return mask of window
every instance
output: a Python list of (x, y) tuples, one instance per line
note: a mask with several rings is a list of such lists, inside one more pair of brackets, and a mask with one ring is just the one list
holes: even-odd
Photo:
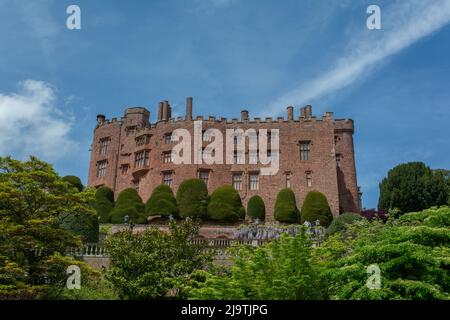
[(312, 187), (312, 172), (306, 172), (306, 177), (307, 187)]
[(250, 190), (259, 190), (259, 175), (257, 174), (250, 174), (249, 179), (249, 184)]
[(242, 164), (243, 160), (243, 152), (241, 151), (236, 151), (234, 152), (234, 156), (233, 163), (236, 164)]
[(137, 138), (136, 139), (136, 146), (141, 146), (149, 143), (150, 137), (149, 135), (143, 135)]
[(123, 164), (121, 167), (121, 174), (124, 175), (128, 173), (129, 165), (130, 164)]
[(203, 180), (208, 187), (209, 174), (209, 171), (199, 171), (199, 179)]
[(341, 154), (336, 154), (336, 163), (337, 167), (340, 167), (341, 158)]
[(291, 173), (287, 173), (285, 174), (286, 184), (286, 188), (291, 188)]
[(100, 139), (100, 155), (106, 155), (107, 153), (109, 141), (111, 139), (107, 138), (104, 138)]
[(232, 181), (233, 187), (237, 190), (242, 190), (242, 174), (240, 173), (238, 174), (233, 174)]
[(170, 187), (172, 187), (173, 180), (172, 177), (172, 172), (166, 172), (164, 173), (163, 174), (163, 184), (168, 185)]
[(203, 141), (206, 142), (210, 142), (212, 139), (211, 131), (205, 131), (204, 129), (203, 134)]
[(249, 163), (252, 164), (257, 164), (259, 159), (258, 155), (259, 153), (259, 151), (257, 150), (253, 150), (249, 151)]
[(164, 136), (165, 142), (167, 144), (171, 144), (172, 142), (172, 133), (169, 133)]
[(310, 153), (311, 145), (310, 141), (301, 141), (300, 144), (300, 160), (310, 160)]
[(134, 135), (136, 130), (136, 126), (130, 126), (126, 128), (126, 136)]
[(102, 161), (98, 162), (97, 167), (97, 177), (104, 177), (106, 174), (106, 167), (107, 163), (105, 159), (104, 161)]
[(149, 164), (149, 155), (150, 151), (148, 150), (144, 150), (135, 154), (135, 168), (139, 168), (150, 165)]
[(172, 163), (172, 152), (170, 151), (166, 152), (164, 152), (163, 155), (163, 163)]

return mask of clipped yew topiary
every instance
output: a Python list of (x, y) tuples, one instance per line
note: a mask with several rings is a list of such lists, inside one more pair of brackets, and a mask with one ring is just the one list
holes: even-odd
[(255, 219), (264, 220), (265, 218), (265, 205), (263, 200), (260, 196), (256, 195), (250, 198), (247, 207), (247, 213), (250, 218)]
[(241, 199), (239, 194), (231, 185), (225, 185), (218, 188), (212, 193), (207, 209), (208, 218), (212, 220), (219, 221), (237, 221), (245, 218), (245, 208), (243, 207)]
[(277, 196), (275, 205), (274, 216), (277, 221), (289, 223), (294, 223), (298, 222), (298, 210), (296, 206), (295, 194), (293, 192), (290, 188), (285, 188), (280, 191)]
[(346, 230), (348, 226), (349, 225), (356, 221), (359, 221), (365, 219), (364, 217), (356, 213), (347, 212), (349, 213), (344, 213), (337, 217), (333, 219), (331, 223), (326, 230), (326, 235), (331, 235), (337, 232), (341, 232)]
[(328, 227), (333, 219), (332, 213), (325, 195), (320, 192), (316, 191), (311, 191), (306, 195), (301, 211), (301, 219), (303, 224), (306, 221), (313, 222), (319, 219), (321, 227)]
[(62, 177), (62, 180), (68, 183), (73, 187), (76, 188), (80, 193), (84, 188), (80, 178), (76, 176), (69, 175)]
[(206, 217), (206, 214), (208, 202), (208, 192), (207, 187), (204, 181), (200, 179), (190, 179), (182, 182), (179, 187), (177, 191), (176, 197), (176, 201), (178, 205), (179, 212), (179, 216), (183, 218), (189, 217), (202, 218)]
[(94, 207), (96, 211), (99, 218), (100, 223), (110, 223), (110, 214), (114, 206), (114, 194), (113, 190), (108, 187), (104, 186), (97, 189), (95, 194), (95, 198)]
[(142, 200), (137, 191), (133, 188), (127, 188), (120, 193), (116, 202), (115, 208), (111, 211), (110, 216), (110, 222), (114, 224), (120, 224), (124, 223), (124, 217), (128, 215), (131, 221), (136, 224), (142, 224), (147, 222), (145, 215), (145, 206), (142, 201)]
[(146, 216), (152, 216), (159, 215), (165, 217), (174, 216), (174, 217), (178, 215), (178, 210), (175, 197), (171, 188), (167, 185), (161, 184), (153, 190), (151, 195), (146, 204), (145, 209)]

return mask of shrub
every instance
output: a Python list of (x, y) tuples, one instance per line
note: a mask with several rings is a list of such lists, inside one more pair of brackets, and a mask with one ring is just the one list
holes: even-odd
[(94, 207), (96, 210), (100, 223), (110, 223), (110, 216), (109, 216), (111, 212), (114, 207), (114, 192), (108, 187), (104, 186), (97, 189), (95, 195), (95, 200)]
[(365, 218), (360, 215), (355, 213), (347, 212), (349, 213), (344, 213), (332, 220), (331, 224), (330, 224), (326, 230), (326, 235), (331, 235), (337, 232), (341, 232), (346, 230), (348, 225), (354, 223), (352, 222), (358, 221), (363, 219)]
[(324, 194), (320, 192), (316, 191), (310, 191), (307, 195), (304, 201), (301, 211), (301, 219), (303, 224), (306, 221), (313, 222), (319, 219), (321, 227), (328, 227), (331, 222), (333, 218), (328, 202)]
[(278, 194), (276, 199), (274, 215), (276, 220), (282, 222), (293, 223), (298, 222), (298, 210), (296, 206), (295, 194), (293, 192), (290, 188), (286, 188), (281, 190)]
[(208, 192), (207, 187), (204, 181), (200, 179), (190, 179), (182, 182), (179, 187), (176, 196), (176, 201), (178, 205), (179, 211), (179, 215), (184, 218), (189, 217), (193, 217), (202, 218), (206, 216), (206, 213), (208, 201)]
[(83, 242), (91, 242), (91, 243), (99, 241), (99, 223), (97, 215), (93, 213), (73, 213), (63, 218), (62, 217), (61, 226), (62, 227), (72, 233), (72, 234), (80, 236)]
[(131, 188), (127, 188), (122, 191), (119, 195), (116, 204), (115, 208), (111, 211), (110, 215), (110, 219), (111, 223), (116, 224), (120, 224), (124, 222), (124, 217), (128, 215), (133, 223), (146, 223), (147, 220), (144, 214), (145, 212), (145, 206), (143, 203), (141, 198), (135, 189)]
[(76, 188), (80, 193), (84, 188), (84, 187), (79, 177), (74, 176), (70, 175), (62, 177), (62, 180), (68, 183), (73, 187)]
[(175, 197), (174, 196), (171, 188), (165, 184), (161, 184), (153, 190), (151, 195), (146, 204), (145, 209), (146, 216), (160, 215), (165, 217), (169, 217), (170, 215), (177, 216), (178, 214), (178, 210)]
[(247, 207), (247, 212), (249, 216), (253, 219), (257, 219), (264, 220), (265, 218), (265, 205), (263, 200), (260, 196), (256, 195), (252, 197), (249, 200)]
[(218, 188), (212, 193), (207, 209), (208, 218), (214, 220), (231, 221), (235, 221), (245, 218), (245, 210), (242, 204), (241, 199), (239, 194), (233, 187), (228, 185), (223, 186)]

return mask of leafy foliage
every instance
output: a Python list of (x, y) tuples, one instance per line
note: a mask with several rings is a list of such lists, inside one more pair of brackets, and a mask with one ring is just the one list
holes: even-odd
[(206, 217), (207, 212), (208, 198), (208, 192), (207, 187), (204, 181), (200, 179), (189, 179), (182, 182), (177, 190), (176, 199), (178, 206), (179, 210), (179, 214), (182, 218), (191, 217), (198, 218), (202, 218)]
[(114, 206), (114, 194), (113, 190), (106, 186), (102, 186), (96, 190), (94, 206), (98, 215), (100, 223), (110, 223), (110, 214)]
[(142, 224), (148, 222), (144, 214), (145, 210), (145, 206), (142, 201), (142, 200), (137, 191), (133, 188), (127, 188), (122, 191), (119, 195), (114, 208), (110, 213), (110, 222), (114, 224), (120, 224), (124, 222), (124, 217), (128, 216), (133, 223)]
[(81, 237), (82, 242), (86, 243), (87, 242), (93, 243), (99, 241), (99, 221), (97, 215), (94, 213), (75, 213), (65, 217), (61, 222), (61, 226), (65, 229), (74, 234)]
[(348, 225), (351, 224), (356, 221), (360, 221), (360, 220), (364, 219), (361, 215), (354, 213), (353, 213), (347, 212), (349, 213), (344, 213), (337, 217), (333, 219), (331, 223), (326, 230), (326, 234), (331, 235), (337, 232), (341, 232), (346, 230)]
[(159, 299), (171, 296), (180, 298), (184, 297), (183, 288), (191, 273), (208, 265), (211, 260), (211, 255), (205, 251), (205, 246), (190, 243), (192, 239), (198, 234), (199, 224), (187, 219), (180, 223), (171, 220), (169, 227), (169, 232), (164, 232), (155, 227), (148, 228), (144, 232), (135, 234), (128, 230), (111, 236), (106, 240), (105, 245), (111, 257), (112, 268), (106, 273), (106, 278), (112, 283), (121, 299)]
[(15, 299), (56, 298), (62, 289), (61, 285), (67, 277), (64, 269), (70, 264), (79, 264), (84, 267), (82, 263), (63, 256), (69, 247), (74, 247), (80, 244), (79, 237), (75, 236), (61, 226), (61, 222), (77, 214), (93, 214), (90, 204), (93, 199), (93, 191), (88, 189), (81, 192), (73, 192), (73, 188), (59, 177), (50, 165), (33, 157), (23, 162), (8, 157), (0, 158), (0, 298)]
[(298, 222), (298, 210), (296, 204), (295, 195), (293, 191), (289, 188), (285, 188), (280, 191), (277, 196), (275, 206), (274, 215), (276, 220), (282, 222), (293, 223)]
[(302, 231), (294, 237), (283, 234), (280, 239), (271, 242), (262, 247), (241, 246), (231, 251), (234, 255), (233, 264), (228, 272), (210, 272), (200, 271), (194, 274), (187, 289), (190, 298), (197, 299), (253, 299), (257, 300), (272, 299), (326, 299), (326, 292), (324, 284), (318, 276), (318, 271), (311, 263), (312, 246), (304, 227), (302, 227)]
[(302, 222), (308, 221), (311, 222), (318, 220), (320, 221), (320, 225), (324, 227), (328, 227), (331, 222), (333, 218), (328, 202), (324, 194), (317, 191), (310, 191), (305, 198), (301, 211), (301, 218)]
[(381, 209), (388, 210), (396, 208), (402, 213), (422, 210), (437, 205), (445, 205), (448, 203), (449, 189), (442, 171), (434, 171), (421, 162), (412, 162), (399, 165), (389, 171), (387, 177), (383, 179), (380, 185), (380, 194), (378, 206)]
[(218, 188), (212, 193), (207, 209), (208, 218), (218, 221), (237, 221), (245, 218), (245, 211), (239, 194), (233, 187), (228, 185), (225, 185)]
[(153, 190), (151, 195), (146, 204), (145, 211), (147, 216), (160, 215), (164, 217), (174, 216), (174, 217), (178, 215), (178, 210), (176, 200), (173, 193), (172, 189), (168, 186), (164, 184), (161, 184)]
[(250, 198), (248, 202), (247, 209), (248, 216), (249, 216), (253, 219), (265, 220), (265, 214), (266, 213), (265, 206), (263, 199), (260, 196), (256, 195)]
[(70, 175), (62, 177), (62, 180), (70, 184), (70, 185), (78, 190), (78, 192), (81, 192), (84, 188), (80, 178), (75, 176)]

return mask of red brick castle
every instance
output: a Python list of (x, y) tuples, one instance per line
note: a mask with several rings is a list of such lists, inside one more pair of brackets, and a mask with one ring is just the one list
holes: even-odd
[[(148, 199), (153, 189), (161, 183), (169, 184), (175, 193), (181, 182), (190, 178), (199, 178), (204, 180), (210, 193), (220, 186), (227, 184), (233, 185), (239, 191), (244, 205), (254, 195), (260, 195), (266, 204), (266, 221), (272, 221), (274, 205), (278, 191), (289, 186), (295, 193), (298, 207), (300, 207), (307, 193), (312, 190), (320, 191), (326, 195), (334, 216), (344, 212), (360, 212), (361, 208), (359, 189), (357, 185), (353, 140), (354, 126), (351, 119), (333, 119), (333, 113), (327, 112), (320, 119), (312, 115), (312, 106), (306, 106), (300, 109), (300, 117), (294, 117), (294, 107), (287, 107), (287, 117), (250, 119), (247, 111), (242, 111), (240, 120), (234, 118), (230, 121), (225, 118), (218, 119), (212, 116), (205, 118), (199, 116), (193, 119), (192, 112), (192, 98), (187, 98), (185, 117), (172, 118), (170, 104), (166, 101), (159, 103), (157, 123), (149, 123), (150, 113), (146, 108), (136, 107), (126, 109), (123, 117), (119, 121), (116, 117), (108, 121), (104, 115), (98, 115), (93, 140), (88, 183), (92, 187), (107, 186), (112, 188), (116, 196), (124, 189), (130, 187), (136, 188), (144, 201)], [(226, 129), (278, 129), (279, 133), (279, 171), (274, 175), (260, 175), (261, 164), (236, 164), (185, 164), (177, 165), (172, 162), (172, 149), (175, 145), (170, 136), (174, 130), (180, 128), (186, 129), (193, 135), (195, 120), (202, 120), (203, 131), (212, 128), (218, 129), (225, 135)], [(242, 156), (248, 158), (248, 143)], [(204, 136), (203, 143), (204, 147), (210, 143)]]

